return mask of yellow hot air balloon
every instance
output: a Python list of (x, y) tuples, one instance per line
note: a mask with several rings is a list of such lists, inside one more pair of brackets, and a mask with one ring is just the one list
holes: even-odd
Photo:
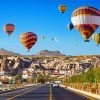
[(94, 33), (93, 40), (95, 41), (97, 45), (97, 47), (100, 43), (100, 33), (96, 33), (95, 35)]
[(67, 8), (66, 5), (63, 4), (59, 6), (59, 10), (63, 13), (65, 12)]

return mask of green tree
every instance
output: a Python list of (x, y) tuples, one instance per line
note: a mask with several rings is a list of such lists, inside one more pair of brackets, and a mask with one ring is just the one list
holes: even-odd
[(94, 82), (95, 76), (94, 69), (92, 68), (90, 68), (87, 72), (82, 75), (82, 78), (83, 82), (91, 82), (89, 83)]
[(15, 76), (15, 81), (22, 81), (22, 74), (19, 74)]
[(38, 76), (37, 74), (37, 82), (40, 83), (45, 83), (45, 79), (44, 79), (43, 75), (39, 74)]
[(100, 68), (98, 68), (95, 70), (95, 74), (96, 82), (100, 82)]
[(51, 79), (50, 75), (44, 75), (44, 78), (45, 82), (51, 81)]

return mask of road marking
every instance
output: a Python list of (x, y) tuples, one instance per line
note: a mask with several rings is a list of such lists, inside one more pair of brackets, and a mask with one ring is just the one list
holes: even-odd
[(12, 91), (0, 94), (0, 96), (2, 96), (6, 94), (12, 93), (17, 91), (29, 89), (27, 88), (24, 88), (16, 90), (13, 91), (12, 89)]
[(50, 99), (48, 100), (52, 100), (52, 91), (51, 82), (50, 84)]
[(15, 95), (15, 96), (5, 99), (7, 100), (11, 100), (22, 95), (32, 91), (38, 88), (40, 87), (38, 87), (33, 89), (32, 89), (23, 93)]
[[(6, 94), (12, 93), (17, 91), (29, 89), (30, 88), (22, 88), (24, 89), (20, 89), (8, 92), (0, 94), (0, 96), (2, 96)], [(35, 88), (37, 86), (32, 86)], [(41, 86), (42, 86), (42, 85), (41, 84)]]

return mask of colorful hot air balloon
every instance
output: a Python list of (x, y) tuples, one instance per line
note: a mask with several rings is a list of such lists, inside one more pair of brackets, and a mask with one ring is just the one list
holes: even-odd
[(86, 42), (90, 41), (88, 40), (90, 37), (95, 31), (100, 24), (100, 11), (93, 7), (88, 6), (85, 6), (81, 7), (75, 10), (72, 14), (72, 18), (71, 19), (73, 24), (80, 33), (81, 33), (85, 40), (85, 42)]
[(97, 45), (97, 47), (100, 43), (100, 33), (96, 33), (95, 35), (94, 33), (93, 40), (95, 41)]
[(20, 41), (22, 42), (23, 46), (27, 48), (29, 52), (29, 50), (33, 47), (31, 46), (34, 46), (37, 40), (37, 35), (35, 33), (31, 32), (27, 32), (20, 35)]
[(67, 25), (67, 28), (70, 30), (72, 30), (74, 27), (72, 23), (71, 23)]
[(16, 27), (12, 24), (6, 24), (4, 27), (4, 31), (10, 36), (14, 30), (15, 28)]
[(62, 4), (64, 5), (60, 5), (59, 8), (59, 9), (63, 14), (65, 12), (67, 8), (66, 5)]

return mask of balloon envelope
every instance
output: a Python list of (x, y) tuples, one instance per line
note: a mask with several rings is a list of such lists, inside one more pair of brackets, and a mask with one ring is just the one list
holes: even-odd
[(73, 24), (71, 23), (67, 25), (68, 29), (71, 30), (74, 28)]
[(72, 19), (71, 17), (72, 22), (75, 27), (81, 34), (84, 38), (87, 43), (88, 41), (88, 40), (92, 34), (96, 31), (97, 28), (100, 24), (100, 11), (93, 7), (88, 6), (85, 6), (81, 7), (75, 10), (72, 14)]
[(37, 35), (35, 33), (31, 32), (27, 32), (20, 35), (20, 41), (22, 42), (23, 46), (27, 48), (28, 50), (32, 48), (32, 46), (34, 46), (37, 40)]
[(13, 24), (8, 24), (4, 25), (4, 31), (10, 36), (13, 31), (14, 31), (15, 27)]
[(93, 40), (95, 41), (97, 45), (97, 47), (100, 43), (100, 33), (96, 33), (95, 35), (94, 33)]

